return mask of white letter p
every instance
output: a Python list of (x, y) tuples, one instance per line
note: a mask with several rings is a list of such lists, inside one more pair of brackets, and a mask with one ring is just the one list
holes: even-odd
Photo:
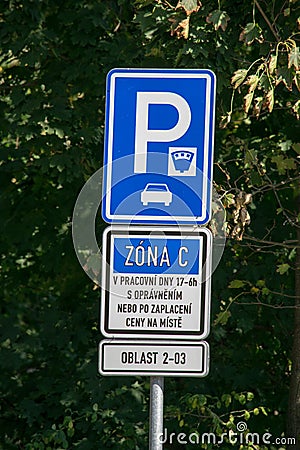
[[(134, 170), (135, 173), (145, 173), (147, 165), (147, 146), (148, 142), (171, 142), (178, 139), (185, 134), (189, 127), (191, 120), (191, 110), (186, 100), (181, 96), (175, 93), (169, 92), (137, 92), (136, 118), (135, 141), (135, 147)], [(174, 127), (169, 129), (156, 130), (148, 128), (149, 122), (149, 104), (161, 104), (174, 106), (178, 112), (178, 120)]]

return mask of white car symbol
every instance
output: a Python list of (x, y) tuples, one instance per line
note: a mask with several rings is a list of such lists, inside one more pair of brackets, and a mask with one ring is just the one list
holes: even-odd
[(169, 189), (167, 185), (163, 183), (148, 183), (144, 189), (141, 194), (141, 201), (144, 206), (147, 206), (149, 202), (150, 203), (163, 203), (166, 205), (164, 206), (169, 206), (172, 201), (172, 193)]

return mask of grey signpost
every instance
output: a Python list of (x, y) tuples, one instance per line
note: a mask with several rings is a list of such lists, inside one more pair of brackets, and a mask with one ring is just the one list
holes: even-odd
[(163, 422), (163, 411), (164, 389), (164, 377), (160, 376), (151, 376), (150, 379), (150, 417), (149, 440), (149, 450), (162, 450)]
[(209, 345), (203, 340), (209, 335), (210, 313), (210, 290), (212, 239), (210, 231), (202, 226), (210, 221), (211, 209), (215, 90), (215, 76), (211, 71), (203, 69), (113, 69), (108, 75), (107, 82), (102, 211), (102, 218), (111, 225), (103, 234), (102, 290), (100, 319), (101, 331), (105, 338), (99, 345), (99, 372), (103, 375), (150, 375), (150, 413), (149, 450), (159, 450), (163, 448), (163, 408), (165, 376), (207, 376), (209, 368)]

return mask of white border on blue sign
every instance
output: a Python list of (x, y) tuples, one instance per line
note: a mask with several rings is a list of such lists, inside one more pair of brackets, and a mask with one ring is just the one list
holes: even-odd
[[(214, 114), (210, 114), (215, 107), (215, 93), (211, 104), (212, 79), (215, 86), (215, 74), (211, 71), (207, 69), (150, 69), (138, 70), (114, 69), (108, 73), (108, 80), (110, 80), (110, 91), (108, 109), (108, 124), (107, 146), (107, 161), (105, 162), (106, 172), (104, 175), (105, 186), (106, 192), (104, 192), (105, 198), (105, 207), (103, 210), (103, 219), (109, 223), (137, 223), (194, 224), (205, 225), (211, 219), (212, 177), (213, 151), (214, 144), (213, 140), (214, 132)], [(143, 78), (198, 78), (207, 80), (206, 87), (206, 107), (205, 116), (203, 174), (202, 178), (203, 182), (202, 190), (203, 194), (202, 205), (202, 212), (201, 216), (193, 217), (192, 216), (146, 215), (141, 216), (131, 215), (111, 214), (110, 210), (111, 206), (112, 174), (113, 129), (114, 111), (115, 85), (116, 79), (120, 77), (127, 78), (138, 77)]]

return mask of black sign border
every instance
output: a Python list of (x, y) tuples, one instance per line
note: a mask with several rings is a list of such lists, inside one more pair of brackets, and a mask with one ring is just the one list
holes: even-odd
[[(209, 344), (205, 341), (202, 340), (197, 342), (182, 341), (158, 342), (153, 340), (149, 341), (145, 340), (138, 341), (132, 340), (121, 339), (117, 340), (105, 340), (99, 343), (99, 371), (104, 376), (112, 375), (127, 376), (138, 375), (153, 376), (185, 376), (206, 377), (209, 373), (209, 367), (210, 355)], [(188, 347), (202, 346), (202, 364), (203, 371), (197, 372), (190, 370), (183, 371), (169, 370), (164, 371), (158, 370), (156, 371), (152, 369), (140, 369), (142, 370), (134, 369), (131, 371), (127, 369), (116, 369), (115, 371), (109, 370), (104, 371), (104, 348), (101, 352), (101, 347), (116, 345), (122, 345), (120, 344), (134, 345), (135, 347), (148, 345), (152, 344), (158, 346), (164, 347), (166, 346), (179, 348), (177, 347), (181, 345)]]
[[(111, 227), (106, 230), (106, 245), (105, 264), (103, 265), (105, 272), (105, 286), (103, 287), (105, 292), (105, 298), (101, 300), (105, 302), (104, 311), (104, 332), (107, 337), (126, 337), (123, 335), (135, 337), (147, 334), (154, 339), (165, 338), (166, 339), (170, 336), (177, 336), (179, 340), (183, 336), (201, 340), (205, 339), (209, 333), (209, 323), (206, 335), (204, 335), (206, 321), (207, 316), (210, 316), (210, 299), (205, 298), (207, 283), (210, 283), (210, 277), (207, 271), (209, 266), (206, 265), (206, 272), (203, 280), (201, 284), (201, 293), (200, 328), (198, 331), (181, 331), (177, 330), (172, 333), (172, 330), (147, 330), (146, 334), (138, 330), (126, 330), (110, 329), (108, 323), (109, 319), (110, 271), (105, 269), (111, 260), (111, 241), (113, 235), (124, 236), (129, 236), (131, 235), (140, 236), (144, 238), (149, 236), (153, 237), (157, 234), (160, 238), (162, 235), (162, 228), (145, 229), (141, 228), (140, 231), (136, 225), (134, 228), (125, 227), (124, 229)], [(208, 246), (208, 237), (207, 233), (200, 229), (195, 231), (193, 230), (169, 230), (163, 229), (163, 232), (166, 237), (170, 236), (189, 237), (203, 237), (202, 266), (202, 272), (206, 263)], [(210, 296), (210, 288), (208, 291)]]

